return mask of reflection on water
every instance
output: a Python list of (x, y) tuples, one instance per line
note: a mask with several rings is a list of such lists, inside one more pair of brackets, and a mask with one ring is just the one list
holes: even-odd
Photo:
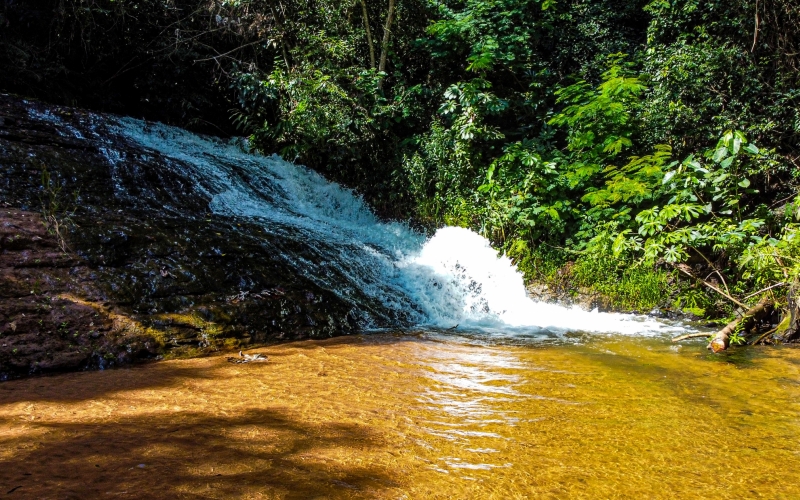
[(160, 363), (127, 370), (66, 375), (0, 384), (0, 487), (22, 498), (78, 497), (309, 498), (800, 498), (800, 475), (792, 465), (800, 454), (800, 350), (749, 348), (709, 357), (700, 341), (677, 349), (662, 338), (595, 337), (583, 342), (542, 345), (497, 345), (486, 340), (428, 332), (378, 335), (286, 344), (258, 350), (270, 355), (269, 364), (231, 365), (222, 357)]

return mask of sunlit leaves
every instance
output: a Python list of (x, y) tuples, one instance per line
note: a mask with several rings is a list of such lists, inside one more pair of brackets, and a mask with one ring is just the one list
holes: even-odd
[(507, 108), (508, 104), (505, 100), (497, 98), (490, 90), (492, 85), (479, 77), (468, 82), (464, 82), (448, 87), (444, 94), (445, 100), (439, 109), (439, 113), (452, 118), (452, 128), (457, 134), (459, 138), (465, 141), (471, 141), (477, 139), (498, 139), (504, 137), (497, 128), (485, 125), (484, 116), (499, 114)]
[[(750, 188), (750, 180), (742, 177), (746, 163), (758, 148), (751, 147), (744, 135), (737, 131), (726, 131), (714, 149), (706, 153), (703, 160), (691, 155), (679, 164), (675, 161), (665, 165), (669, 158), (670, 151), (666, 146), (649, 157), (635, 158), (624, 168), (609, 167), (608, 171), (613, 174), (604, 189), (587, 194), (584, 199), (598, 205), (626, 201), (626, 195), (648, 193), (652, 206), (642, 209), (636, 214), (637, 234), (647, 238), (644, 248), (643, 258), (650, 260), (662, 258), (668, 262), (680, 262), (688, 256), (689, 248), (710, 247), (715, 251), (737, 254), (754, 242), (759, 241), (765, 220), (755, 217), (743, 217), (742, 195), (755, 193)], [(640, 179), (640, 185), (636, 184), (632, 179)]]
[(636, 100), (647, 87), (636, 77), (629, 75), (623, 65), (624, 54), (616, 54), (612, 57), (610, 67), (602, 74), (602, 82), (596, 89), (584, 81), (579, 81), (574, 84), (556, 91), (557, 101), (566, 105), (564, 109), (548, 122), (553, 125), (567, 127), (569, 134), (569, 150), (578, 151), (599, 147), (603, 153), (614, 155), (631, 146), (629, 125)]

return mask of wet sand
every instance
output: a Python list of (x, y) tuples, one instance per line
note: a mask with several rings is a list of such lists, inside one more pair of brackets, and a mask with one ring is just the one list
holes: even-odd
[(34, 378), (0, 384), (0, 494), (10, 498), (735, 498), (800, 498), (800, 474), (793, 465), (800, 453), (800, 350), (748, 348), (712, 358), (699, 343), (676, 349), (663, 339), (596, 338), (582, 345), (500, 346), (430, 334), (382, 334), (280, 345), (256, 350), (270, 356), (267, 363), (231, 364), (222, 356), (155, 363), (134, 368)]

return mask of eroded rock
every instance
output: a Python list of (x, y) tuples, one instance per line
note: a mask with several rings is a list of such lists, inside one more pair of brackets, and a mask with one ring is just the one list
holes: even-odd
[[(284, 339), (320, 338), (351, 333), (358, 328), (356, 306), (289, 269), (276, 250), (285, 244), (246, 220), (237, 221), (212, 215), (207, 200), (190, 188), (192, 181), (165, 167), (159, 154), (132, 146), (106, 129), (95, 114), (0, 95), (0, 275), (0, 379), (63, 370), (103, 368), (161, 356), (195, 355), (214, 350)], [(67, 253), (61, 251), (58, 239), (46, 229), (40, 214), (46, 189), (58, 190), (56, 211), (66, 222)], [(47, 169), (52, 186), (43, 185), (42, 174)]]

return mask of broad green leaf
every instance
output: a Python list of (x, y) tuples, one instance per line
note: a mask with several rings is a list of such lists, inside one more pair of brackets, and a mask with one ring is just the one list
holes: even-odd
[(739, 132), (737, 131), (734, 135), (734, 137), (732, 147), (732, 153), (733, 155), (737, 155), (740, 149), (741, 145), (744, 140), (744, 136)]
[(730, 156), (722, 161), (719, 165), (723, 168), (728, 169), (733, 162), (735, 158), (734, 156)]
[(752, 154), (758, 154), (760, 151), (758, 147), (755, 144), (749, 143), (744, 148), (745, 151)]
[(716, 149), (713, 156), (713, 162), (718, 163), (726, 157), (727, 157), (729, 152), (727, 147), (723, 146)]
[(713, 184), (719, 184), (723, 182), (729, 175), (730, 174), (724, 173), (721, 174), (712, 180)]
[(491, 182), (495, 171), (495, 165), (491, 165), (487, 170), (486, 179), (488, 182)]

